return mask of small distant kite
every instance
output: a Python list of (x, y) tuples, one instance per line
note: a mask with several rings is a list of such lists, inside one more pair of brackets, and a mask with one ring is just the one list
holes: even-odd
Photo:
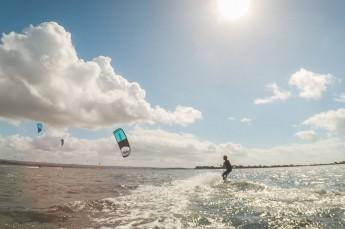
[(113, 132), (113, 134), (118, 144), (121, 151), (123, 157), (128, 157), (130, 155), (131, 149), (127, 138), (125, 133), (124, 133), (123, 129), (119, 128)]
[(64, 139), (61, 139), (61, 146), (65, 145), (64, 144)]
[(43, 128), (43, 124), (41, 123), (37, 123), (37, 133), (40, 134), (38, 133), (42, 132)]

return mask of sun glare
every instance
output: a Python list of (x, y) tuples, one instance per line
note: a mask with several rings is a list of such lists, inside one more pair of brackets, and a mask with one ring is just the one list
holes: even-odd
[(250, 7), (250, 0), (218, 0), (218, 9), (219, 13), (223, 19), (233, 21), (237, 20), (242, 17), (246, 15), (249, 11)]

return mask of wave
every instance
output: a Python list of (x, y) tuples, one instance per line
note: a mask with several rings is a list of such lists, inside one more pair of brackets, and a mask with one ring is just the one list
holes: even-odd
[(329, 225), (334, 221), (338, 224), (345, 211), (341, 206), (345, 205), (344, 193), (335, 192), (322, 189), (318, 190), (312, 189), (285, 188), (273, 186), (247, 180), (241, 180), (234, 178), (227, 182), (223, 182), (219, 173), (213, 172), (205, 172), (187, 178), (164, 183), (159, 186), (151, 185), (140, 185), (134, 189), (126, 188), (127, 195), (98, 200), (78, 201), (56, 207), (55, 211), (67, 215), (76, 215), (80, 217), (87, 217), (89, 227), (120, 228), (228, 228), (234, 227), (239, 228), (284, 228), (316, 226)]
[[(55, 206), (50, 209), (50, 212), (60, 215), (87, 215), (90, 221), (90, 225), (97, 228), (101, 226), (121, 228), (136, 227), (152, 228), (156, 227), (163, 228), (184, 228), (210, 226), (222, 229), (225, 225), (210, 218), (202, 217), (194, 212), (192, 208), (192, 202), (204, 199), (212, 193), (217, 186), (223, 183), (219, 174), (210, 172), (196, 175), (184, 180), (176, 180), (170, 183), (165, 183), (160, 186), (148, 185), (143, 185), (139, 186), (135, 189), (128, 189), (128, 194), (122, 196), (111, 198), (107, 198), (99, 200), (77, 201), (59, 206)], [(229, 228), (228, 224), (225, 228)]]
[(77, 201), (54, 209), (58, 212), (81, 214), (87, 214), (94, 227), (105, 226), (110, 226), (118, 228), (138, 227), (151, 228), (155, 227), (164, 228), (201, 228), (205, 227), (218, 228), (231, 228), (230, 221), (224, 222), (220, 219), (216, 219), (212, 214), (208, 215), (203, 213), (203, 207), (214, 200), (211, 200), (214, 195), (219, 195), (249, 191), (258, 192), (266, 189), (264, 185), (246, 181), (236, 181), (224, 182), (219, 173), (213, 172), (206, 172), (188, 178), (165, 183), (160, 186), (148, 185), (143, 185), (139, 186), (135, 189), (129, 190), (127, 195), (99, 200), (87, 201)]
[(253, 182), (245, 181), (227, 181), (229, 182), (224, 182), (224, 184), (220, 184), (219, 186), (223, 186), (227, 188), (231, 188), (234, 191), (262, 191), (266, 189), (266, 187), (265, 185)]

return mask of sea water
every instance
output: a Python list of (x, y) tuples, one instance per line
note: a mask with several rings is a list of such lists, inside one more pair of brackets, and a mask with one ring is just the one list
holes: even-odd
[(221, 170), (165, 169), (130, 169), (126, 168), (110, 169), (46, 168), (11, 166), (0, 166), (0, 228), (302, 228), (345, 228), (345, 166), (341, 165), (327, 166), (257, 169), (238, 169), (231, 172), (229, 181), (223, 182), (221, 178)]

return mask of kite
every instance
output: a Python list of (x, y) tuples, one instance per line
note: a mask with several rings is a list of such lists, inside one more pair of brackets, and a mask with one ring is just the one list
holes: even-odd
[(118, 144), (121, 151), (123, 157), (128, 157), (131, 151), (131, 149), (127, 138), (125, 133), (124, 133), (123, 129), (119, 128), (113, 132), (113, 134)]
[(38, 135), (41, 131), (42, 133), (43, 128), (43, 124), (41, 123), (37, 123), (37, 129)]

